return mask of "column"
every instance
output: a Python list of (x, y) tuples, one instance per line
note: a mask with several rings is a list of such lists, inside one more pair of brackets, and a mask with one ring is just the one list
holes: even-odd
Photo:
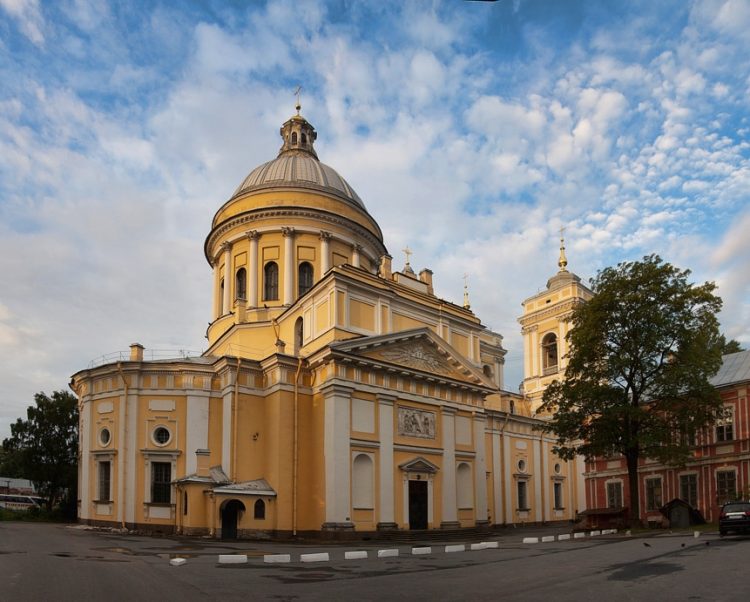
[[(133, 391), (132, 384), (128, 397), (127, 418), (127, 424), (126, 429), (129, 434), (129, 439), (123, 443), (128, 447), (122, 450), (125, 456), (125, 488), (126, 492), (130, 492), (126, 497), (125, 502), (125, 520), (127, 524), (136, 524), (136, 494), (135, 496), (136, 486), (137, 463), (142, 462), (142, 460), (135, 436), (137, 431), (139, 394), (137, 390)], [(133, 381), (139, 378), (134, 376)]]
[(533, 477), (534, 483), (534, 519), (537, 523), (542, 521), (542, 486), (541, 463), (541, 459), (542, 449), (541, 440), (535, 439), (533, 443), (534, 451), (534, 473)]
[(515, 508), (514, 501), (512, 498), (513, 492), (513, 486), (512, 488), (513, 478), (510, 462), (511, 456), (510, 443), (510, 439), (505, 432), (503, 435), (503, 462), (505, 478), (507, 479), (505, 494), (505, 520), (506, 524), (514, 524), (514, 517), (513, 508)]
[(283, 280), (283, 301), (284, 305), (291, 305), (294, 300), (294, 292), (293, 288), (294, 278), (294, 229), (290, 227), (282, 227), (282, 232), (284, 239), (284, 257)]
[(232, 412), (233, 392), (230, 386), (227, 391), (223, 396), (222, 417), (222, 461), (221, 466), (227, 476), (231, 479), (231, 472), (232, 468), (231, 464), (232, 452)]
[(500, 442), (500, 433), (495, 430), (492, 433), (493, 478), (493, 497), (494, 513), (493, 520), (495, 524), (502, 524), (504, 513), (503, 514), (502, 485), (508, 486), (508, 484), (503, 483), (501, 465)]
[(185, 474), (191, 474), (197, 472), (197, 457), (195, 453), (197, 449), (208, 449), (209, 399), (209, 393), (206, 391), (194, 391), (187, 394), (186, 404), (187, 408), (186, 419), (185, 468)]
[(257, 231), (249, 231), (247, 235), (249, 242), (248, 288), (247, 303), (247, 307), (257, 307), (259, 298), (258, 291), (259, 276), (258, 271), (258, 235)]
[(529, 328), (531, 329), (530, 337), (530, 355), (532, 375), (537, 377), (541, 376), (541, 372), (539, 362), (538, 335), (538, 326), (534, 326)]
[(379, 514), (377, 526), (378, 530), (397, 529), (397, 525), (395, 521), (394, 498), (393, 431), (393, 412), (395, 397), (381, 393), (377, 394), (378, 407), (380, 441), (379, 462)]
[(476, 414), (474, 418), (475, 476), (475, 521), (477, 526), (484, 525), (488, 523), (487, 517), (488, 513), (487, 508), (487, 495), (485, 449), (485, 431), (486, 417), (482, 414)]
[(460, 524), (457, 518), (456, 464), (455, 457), (455, 420), (456, 410), (448, 407), (442, 407), (443, 455), (442, 490), (442, 514), (440, 528), (459, 528)]
[(222, 315), (228, 314), (231, 310), (231, 296), (232, 280), (231, 276), (232, 272), (231, 267), (231, 246), (229, 242), (224, 242), (221, 247), (224, 253), (224, 283), (222, 309)]
[(357, 244), (352, 244), (352, 266), (359, 268), (360, 266), (360, 254), (362, 247)]
[(542, 454), (542, 474), (544, 498), (543, 515), (543, 520), (547, 521), (551, 520), (551, 513), (552, 499), (550, 496), (550, 489), (551, 473), (549, 468), (548, 453), (548, 443), (541, 439), (539, 444)]
[(331, 234), (321, 230), (320, 237), (321, 242), (320, 255), (321, 276), (325, 274), (331, 267), (330, 242)]
[(324, 454), (325, 476), (325, 522), (322, 527), (325, 530), (353, 530), (350, 514), (350, 400), (353, 389), (337, 385), (330, 385), (322, 389), (324, 397)]
[[(81, 458), (79, 480), (78, 486), (80, 503), (79, 516), (82, 520), (90, 517), (91, 503), (92, 497), (89, 489), (90, 469), (92, 458), (90, 454), (90, 437), (86, 436), (80, 436)], [(92, 421), (92, 416), (90, 394), (81, 399), (83, 403), (80, 416), (79, 430), (80, 434), (91, 433), (95, 427)], [(120, 504), (121, 500), (118, 499), (116, 503)], [(122, 443), (120, 440), (119, 444), (121, 447)], [(91, 381), (87, 384), (94, 384)]]
[(212, 259), (211, 263), (213, 270), (213, 292), (214, 290), (213, 299), (213, 320), (215, 320), (221, 316), (222, 310), (223, 298), (220, 297), (219, 292), (220, 288), (219, 287), (221, 277), (218, 270), (219, 268), (219, 264), (218, 259)]

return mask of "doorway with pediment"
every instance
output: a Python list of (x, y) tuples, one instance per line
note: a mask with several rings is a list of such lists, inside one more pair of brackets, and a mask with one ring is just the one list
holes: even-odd
[(410, 530), (425, 530), (430, 528), (433, 522), (433, 479), (438, 469), (436, 465), (421, 457), (419, 457), (398, 466), (402, 472), (403, 494), (404, 522)]

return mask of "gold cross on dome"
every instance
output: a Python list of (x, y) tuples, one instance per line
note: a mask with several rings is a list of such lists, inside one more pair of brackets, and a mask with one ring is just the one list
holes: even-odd
[(564, 239), (564, 235), (565, 227), (563, 226), (561, 226), (559, 232), (560, 230), (560, 237), (561, 243)]
[(406, 264), (409, 265), (410, 263), (410, 256), (414, 253), (409, 249), (408, 245), (401, 251), (405, 253), (406, 257)]
[(298, 85), (294, 92), (297, 98), (296, 106), (297, 114), (299, 115), (301, 109), (301, 105), (300, 94), (302, 89), (302, 85)]

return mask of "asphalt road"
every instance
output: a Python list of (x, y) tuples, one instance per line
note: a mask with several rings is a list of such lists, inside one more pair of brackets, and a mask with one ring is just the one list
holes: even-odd
[[(658, 601), (668, 600), (745, 601), (750, 595), (747, 563), (750, 556), (750, 538), (732, 537), (720, 539), (714, 534), (665, 534), (644, 538), (619, 535), (549, 543), (521, 544), (522, 532), (487, 539), (499, 541), (499, 548), (446, 554), (443, 545), (425, 541), (433, 550), (429, 555), (411, 556), (411, 544), (298, 545), (257, 542), (218, 542), (211, 540), (180, 538), (154, 538), (113, 534), (49, 524), (0, 522), (0, 601), (70, 600), (139, 601), (272, 600), (285, 601), (308, 600), (493, 600)], [(248, 564), (219, 565), (218, 554), (248, 554)], [(330, 562), (299, 563), (300, 553), (329, 552)], [(262, 555), (292, 553), (291, 564), (264, 564)], [(368, 550), (368, 559), (344, 560), (345, 550)], [(398, 558), (377, 558), (377, 549), (399, 548)], [(175, 557), (186, 557), (186, 564), (175, 568), (168, 561)]]

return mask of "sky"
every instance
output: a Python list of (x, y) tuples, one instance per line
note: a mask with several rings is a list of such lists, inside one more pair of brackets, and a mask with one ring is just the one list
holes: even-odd
[(691, 273), (694, 282), (715, 281), (725, 305), (720, 317), (723, 333), (750, 346), (750, 2), (743, 0), (580, 1), (502, 0), (497, 2), (349, 0), (141, 2), (0, 0), (0, 439), (40, 391), (66, 389), (71, 375), (98, 358), (138, 342), (154, 350), (203, 350), (211, 308), (211, 270), (202, 253), (213, 215), (254, 167), (277, 156), (280, 125), (294, 113), (295, 87), (302, 85), (302, 114), (318, 129), (317, 155), (350, 182), (380, 225), (395, 268), (402, 268), (407, 244), (414, 269), (432, 268), (437, 296), (461, 304), (466, 273), (471, 305), (484, 324), (505, 336), (507, 389), (516, 390), (522, 377), (521, 304), (556, 273), (560, 228), (564, 228), (569, 268), (587, 282), (599, 269), (654, 253)]

